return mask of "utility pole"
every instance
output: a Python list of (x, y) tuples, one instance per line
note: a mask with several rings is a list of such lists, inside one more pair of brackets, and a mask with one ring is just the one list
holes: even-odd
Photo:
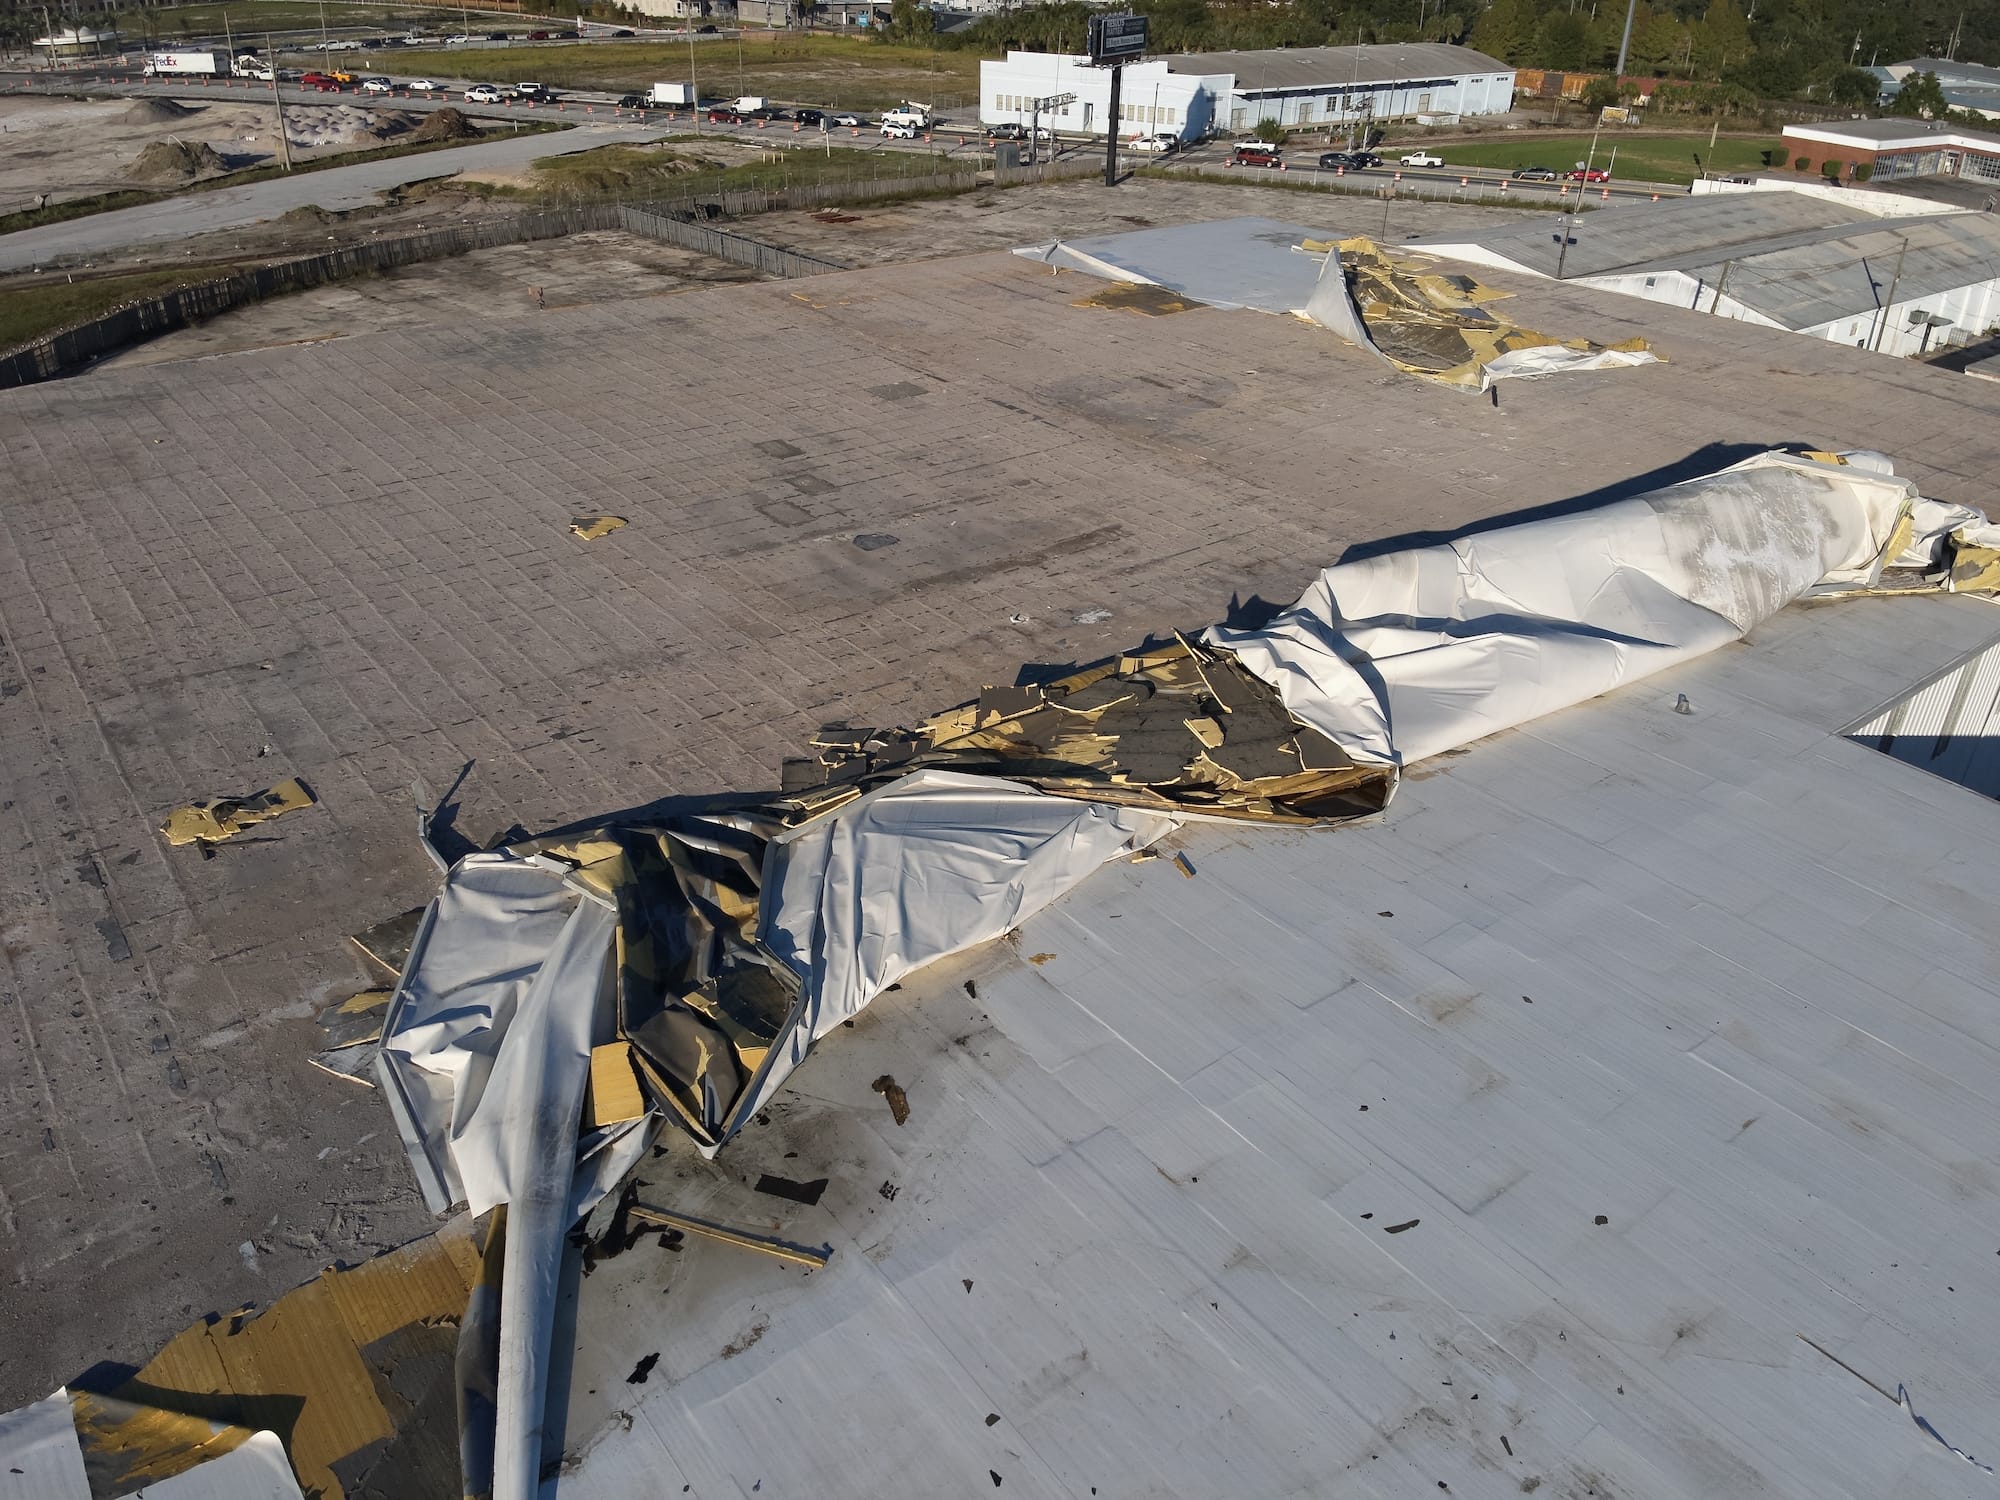
[(229, 56), (233, 65), (234, 55), (233, 38), (229, 22), (227, 6), (221, 7), (221, 14), (225, 27), (225, 49)]
[(292, 165), (282, 99), (278, 78), (277, 55), (272, 43), (271, 34), (266, 32), (266, 63), (270, 73), (272, 90), (277, 119), (277, 130), (284, 170), (289, 173), (292, 169)]
[(328, 38), (324, 0), (319, 0), (318, 8), (322, 41), (320, 50), (323, 57), (326, 55)]
[(1105, 174), (1105, 185), (1117, 186), (1117, 152), (1121, 105), (1123, 64), (1114, 64), (1111, 71)]
[(1614, 78), (1622, 78), (1626, 70), (1629, 48), (1636, 10), (1637, 0), (1629, 0), (1628, 9), (1614, 72)]
[(1711, 316), (1719, 315), (1719, 308), (1730, 271), (1734, 263), (1733, 258), (1724, 263), (1723, 269), (1719, 276), (1711, 303), (1710, 312)]
[(701, 114), (700, 97), (696, 73), (695, 44), (695, 29), (690, 25), (687, 29), (690, 63), (690, 93), (692, 97), (693, 111), (694, 133), (700, 135)]
[(1880, 309), (1870, 345), (1871, 352), (1879, 352), (1888, 317), (1893, 307), (1907, 248), (1907, 237), (1899, 236), (1899, 250), (1892, 276), (1888, 297)]

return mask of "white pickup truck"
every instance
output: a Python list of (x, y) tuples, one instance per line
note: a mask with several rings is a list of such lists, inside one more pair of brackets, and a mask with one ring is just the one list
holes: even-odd
[(1399, 159), (1400, 165), (1408, 167), (1418, 167), (1423, 168), (1440, 167), (1444, 165), (1443, 159), (1437, 154), (1421, 150), (1402, 155)]

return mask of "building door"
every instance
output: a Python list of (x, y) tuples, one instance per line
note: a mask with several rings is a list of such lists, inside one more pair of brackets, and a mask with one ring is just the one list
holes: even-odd
[(1417, 106), (1417, 113), (1426, 114), (1430, 112), (1432, 107), (1432, 95), (1429, 91), (1419, 94)]
[(1943, 155), (1942, 171), (1945, 175), (1958, 176), (1960, 171), (1962, 158), (1961, 153), (1953, 151), (1945, 151)]
[(1086, 134), (1092, 129), (1094, 110), (1094, 102), (1084, 102), (1083, 109), (1082, 129)]

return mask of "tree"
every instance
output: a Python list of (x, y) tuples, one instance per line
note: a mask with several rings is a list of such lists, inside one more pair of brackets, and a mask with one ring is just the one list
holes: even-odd
[(1586, 65), (1586, 52), (1588, 40), (1587, 21), (1584, 17), (1564, 11), (1554, 11), (1542, 19), (1535, 33), (1532, 54), (1536, 63), (1545, 68), (1565, 70), (1581, 69)]
[(1900, 116), (1912, 116), (1927, 119), (1942, 119), (1948, 113), (1949, 107), (1935, 73), (1927, 71), (1904, 78), (1901, 88), (1889, 106), (1890, 113)]
[(1618, 105), (1622, 98), (1622, 89), (1617, 79), (1606, 76), (1592, 79), (1585, 87), (1580, 100), (1585, 109), (1598, 112), (1604, 108)]
[(1529, 54), (1538, 18), (1531, 0), (1493, 0), (1472, 29), (1470, 45), (1477, 50), (1510, 63), (1522, 64)]
[(1836, 67), (1825, 82), (1825, 93), (1834, 103), (1866, 108), (1876, 103), (1881, 85), (1878, 76), (1864, 69), (1843, 65)]
[(1687, 28), (1670, 13), (1653, 11), (1642, 4), (1635, 19), (1628, 64), (1633, 72), (1660, 74), (1683, 63), (1691, 39)]
[(1694, 29), (1694, 57), (1697, 75), (1718, 80), (1728, 68), (1748, 55), (1752, 45), (1748, 24), (1735, 0), (1711, 0), (1706, 12)]

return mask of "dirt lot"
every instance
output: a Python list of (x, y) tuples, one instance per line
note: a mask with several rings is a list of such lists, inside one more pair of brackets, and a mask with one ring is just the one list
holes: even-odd
[[(166, 188), (177, 184), (134, 178), (131, 170), (146, 147), (156, 142), (177, 141), (191, 147), (206, 145), (232, 170), (275, 160), (278, 150), (274, 112), (268, 102), (171, 105), (171, 101), (0, 97), (0, 213), (33, 207), (41, 195), (54, 202), (136, 187)], [(288, 105), (285, 114), (295, 160), (314, 159), (380, 146), (399, 138), (422, 119), (419, 115), (341, 105)]]
[(127, 351), (99, 365), (97, 369), (156, 363), (336, 338), (352, 332), (415, 326), (435, 328), (441, 341), (463, 340), (471, 357), (478, 357), (478, 324), (497, 318), (513, 319), (535, 304), (537, 287), (549, 312), (595, 303), (655, 297), (706, 285), (758, 279), (756, 272), (636, 236), (607, 231), (478, 251), (462, 257), (399, 269), (253, 305)]

